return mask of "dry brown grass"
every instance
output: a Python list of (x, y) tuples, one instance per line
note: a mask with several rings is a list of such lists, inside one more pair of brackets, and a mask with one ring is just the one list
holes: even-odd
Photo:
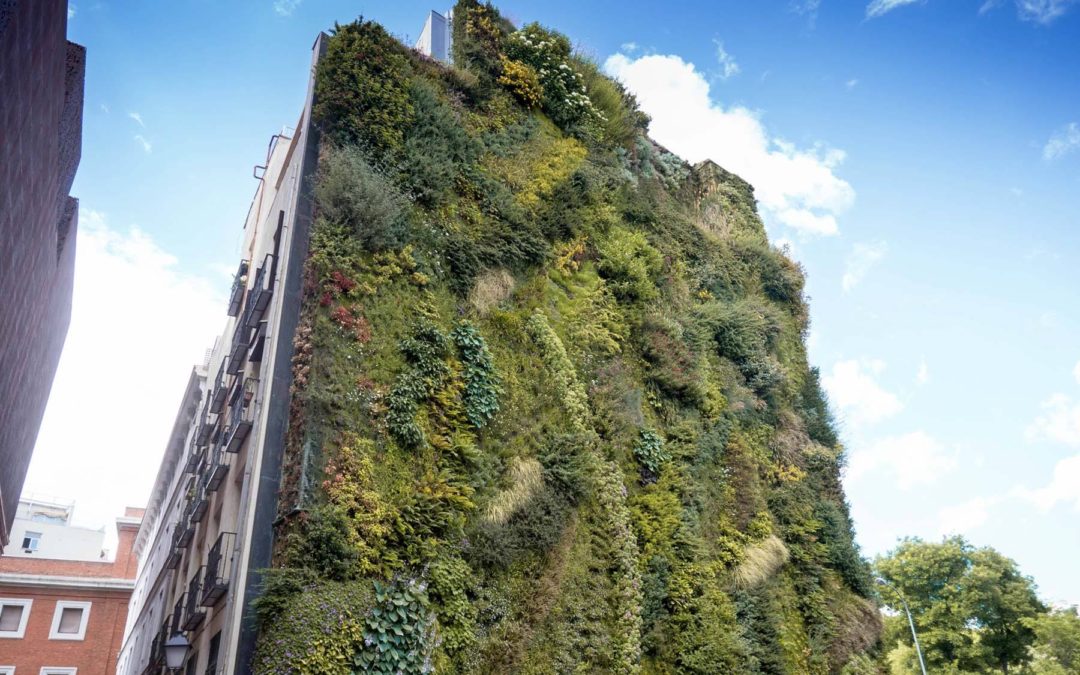
[(733, 582), (736, 588), (745, 590), (753, 588), (767, 580), (781, 568), (789, 560), (789, 551), (781, 540), (775, 534), (770, 536), (746, 549), (744, 559), (733, 573)]
[(515, 281), (512, 275), (506, 269), (494, 269), (481, 274), (469, 294), (469, 301), (482, 315), (488, 313), (491, 309), (507, 299), (514, 289)]
[(534, 458), (525, 459), (513, 458), (509, 470), (511, 486), (499, 492), (488, 505), (483, 517), (486, 522), (499, 525), (505, 524), (513, 515), (517, 511), (530, 501), (543, 485), (543, 472), (541, 464)]

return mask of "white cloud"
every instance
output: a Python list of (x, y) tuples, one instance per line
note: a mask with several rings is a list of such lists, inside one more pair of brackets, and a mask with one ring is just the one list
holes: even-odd
[(1015, 490), (1015, 494), (1027, 500), (1044, 512), (1049, 510), (1059, 503), (1071, 504), (1075, 510), (1080, 511), (1080, 454), (1058, 461), (1054, 468), (1051, 480), (1048, 484), (1040, 488), (1033, 489), (1019, 488)]
[(792, 0), (790, 7), (791, 11), (800, 14), (808, 16), (811, 26), (816, 19), (817, 13), (820, 7), (821, 0)]
[(866, 8), (866, 18), (875, 18), (883, 15), (899, 7), (916, 3), (923, 0), (873, 0)]
[(1004, 0), (987, 0), (979, 7), (978, 13), (981, 15), (985, 14), (1003, 4)]
[(1046, 25), (1064, 15), (1078, 0), (1015, 0), (1019, 17), (1023, 20)]
[(722, 79), (727, 79), (740, 73), (740, 68), (733, 56), (726, 51), (722, 42), (718, 40), (713, 40), (716, 47), (717, 60), (722, 69)]
[(845, 269), (842, 279), (842, 287), (845, 292), (849, 292), (861, 282), (872, 267), (886, 255), (888, 245), (884, 242), (870, 243), (856, 243), (847, 257), (845, 264)]
[(142, 118), (140, 113), (136, 112), (129, 112), (128, 117), (138, 123), (140, 127), (145, 128), (146, 126)]
[(110, 113), (110, 109), (108, 105), (104, 103), (101, 103), (100, 106), (101, 110), (107, 114)]
[(1043, 151), (1043, 159), (1050, 161), (1063, 157), (1080, 148), (1080, 126), (1075, 122), (1066, 125), (1054, 133), (1044, 146)]
[(841, 413), (844, 420), (857, 427), (871, 425), (888, 418), (900, 412), (904, 406), (897, 397), (883, 388), (873, 379), (885, 370), (885, 363), (879, 360), (867, 361), (847, 360), (835, 363), (831, 372), (822, 377), (822, 382), (829, 396), (829, 400)]
[(977, 497), (962, 503), (942, 508), (938, 514), (938, 533), (943, 536), (968, 533), (972, 530), (984, 524), (989, 518), (989, 510), (1001, 500), (994, 498)]
[(1027, 429), (1026, 436), (1029, 441), (1045, 440), (1071, 446), (1080, 447), (1080, 400), (1075, 401), (1065, 394), (1057, 393), (1041, 404), (1043, 412)]
[(922, 431), (916, 431), (907, 434), (881, 439), (865, 449), (851, 452), (846, 477), (849, 481), (856, 481), (870, 472), (883, 470), (891, 474), (900, 489), (907, 490), (919, 485), (927, 485), (935, 482), (957, 466), (956, 457), (947, 454), (942, 443)]
[(177, 260), (139, 229), (123, 231), (111, 227), (101, 213), (82, 208), (76, 243), (75, 281), (71, 323), (26, 482), (27, 491), (76, 500), (76, 516), (81, 524), (97, 527), (105, 524), (111, 533), (113, 519), (123, 513), (123, 506), (145, 506), (188, 376), (224, 323), (225, 297), (209, 281), (181, 272)]
[(144, 152), (148, 154), (152, 153), (152, 144), (145, 138), (140, 134), (136, 134), (133, 138), (142, 148)]
[(274, 0), (273, 8), (276, 13), (281, 16), (290, 16), (301, 3), (303, 0)]
[(70, 20), (76, 16), (77, 8), (74, 4), (69, 4), (67, 10), (67, 18)]
[(838, 232), (836, 217), (852, 205), (856, 194), (849, 184), (833, 172), (845, 158), (844, 152), (819, 145), (801, 149), (768, 133), (757, 112), (738, 106), (727, 108), (711, 98), (709, 82), (693, 65), (674, 55), (649, 55), (633, 59), (622, 53), (610, 56), (605, 63), (605, 70), (622, 81), (637, 97), (643, 110), (651, 116), (650, 134), (661, 144), (693, 163), (709, 158), (752, 183), (766, 220), (774, 220), (805, 234), (832, 235)]
[(1080, 383), (1080, 361), (1078, 361), (1073, 370), (1073, 374), (1074, 378), (1079, 385)]
[(924, 358), (919, 364), (916, 376), (917, 384), (924, 385), (928, 382), (930, 377), (929, 375), (928, 366)]
[(620, 50), (626, 53), (631, 53), (637, 51), (639, 47), (636, 42), (631, 41), (624, 43), (620, 46)]
[(859, 84), (859, 80), (857, 78), (853, 78), (845, 81), (845, 86), (848, 90), (852, 90)]

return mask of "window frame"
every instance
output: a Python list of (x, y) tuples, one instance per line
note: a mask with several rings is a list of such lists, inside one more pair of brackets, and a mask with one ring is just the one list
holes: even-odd
[[(80, 641), (85, 640), (85, 634), (88, 626), (90, 613), (92, 602), (88, 601), (72, 601), (58, 600), (55, 605), (54, 612), (49, 635), (49, 640), (63, 640)], [(80, 625), (80, 630), (76, 633), (60, 633), (59, 628), (64, 609), (82, 609), (83, 611)], [(74, 673), (74, 669), (70, 672)]]
[(11, 665), (0, 665), (0, 675), (15, 675), (16, 666)]
[(66, 667), (44, 666), (40, 670), (40, 675), (77, 675), (77, 667)]
[(31, 546), (21, 546), (23, 552), (32, 553), (39, 551), (41, 541), (43, 537), (43, 533), (39, 532), (25, 531), (23, 533), (23, 541), (30, 540)]
[(20, 619), (20, 624), (18, 629), (14, 631), (0, 631), (0, 639), (21, 639), (24, 637), (33, 603), (33, 599), (29, 598), (0, 598), (0, 606), (7, 605), (17, 605), (23, 607), (23, 612)]

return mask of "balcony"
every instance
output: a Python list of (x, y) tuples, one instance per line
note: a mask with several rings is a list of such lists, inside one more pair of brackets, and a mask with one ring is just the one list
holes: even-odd
[(210, 393), (210, 412), (217, 414), (223, 410), (227, 393), (227, 389), (225, 385), (225, 379), (227, 358), (221, 364)]
[(191, 451), (188, 453), (184, 469), (184, 473), (194, 473), (202, 461), (205, 450), (198, 446), (197, 439), (193, 439)]
[(249, 346), (251, 328), (244, 325), (237, 325), (234, 329), (232, 347), (227, 361), (228, 365), (226, 372), (230, 374), (235, 375), (242, 371)]
[(201, 625), (206, 616), (206, 614), (199, 602), (201, 596), (202, 580), (206, 567), (200, 567), (191, 578), (185, 596), (185, 605), (182, 628), (185, 631), (194, 631)]
[(230, 587), (234, 549), (235, 533), (222, 532), (208, 554), (205, 570), (202, 604), (205, 607), (214, 607), (225, 595)]
[(254, 283), (249, 294), (245, 310), (244, 325), (250, 328), (255, 328), (262, 319), (264, 313), (272, 298), (274, 289), (274, 254), (266, 254), (262, 266), (257, 270)]
[(177, 568), (182, 557), (182, 549), (175, 547), (176, 539), (174, 535), (173, 543), (165, 560), (164, 567), (165, 569), (174, 570)]
[(254, 378), (247, 378), (238, 383), (233, 393), (230, 409), (228, 429), (226, 433), (226, 452), (235, 452), (239, 451), (250, 432), (253, 426), (255, 407), (253, 403), (257, 391), (259, 380)]
[(193, 538), (195, 531), (194, 526), (190, 523), (186, 517), (182, 516), (180, 520), (177, 524), (174, 533), (173, 547), (178, 550), (186, 548), (190, 543)]
[(261, 321), (255, 330), (251, 339), (250, 352), (248, 356), (248, 361), (252, 363), (257, 363), (261, 362), (266, 338), (267, 326), (267, 321)]
[(211, 442), (216, 425), (216, 422), (211, 422), (208, 416), (204, 416), (199, 422), (195, 437), (195, 444), (199, 447), (207, 446)]
[(205, 488), (206, 492), (215, 492), (220, 486), (227, 474), (231, 463), (231, 459), (230, 455), (226, 453), (221, 445), (217, 445), (208, 456), (208, 461), (205, 468)]
[(200, 481), (193, 481), (188, 490), (188, 500), (185, 514), (192, 528), (202, 521), (208, 509), (208, 500), (205, 489), (205, 482)]
[(249, 265), (248, 260), (241, 260), (239, 267), (233, 283), (229, 299), (228, 312), (228, 316), (234, 317), (239, 316), (247, 283), (247, 276)]
[(163, 624), (159, 632), (155, 635), (151, 645), (148, 662), (144, 673), (158, 673), (165, 666), (164, 653), (164, 646), (170, 636), (170, 624), (167, 619)]
[(182, 623), (186, 601), (186, 593), (181, 593), (173, 609), (171, 619), (166, 621), (166, 626), (170, 627), (170, 637), (178, 633), (182, 630)]

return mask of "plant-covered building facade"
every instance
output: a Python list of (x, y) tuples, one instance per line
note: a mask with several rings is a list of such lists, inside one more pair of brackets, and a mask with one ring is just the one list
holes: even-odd
[(872, 673), (869, 658), (881, 626), (840, 483), (843, 453), (804, 344), (808, 323), (801, 269), (767, 241), (750, 185), (711, 162), (691, 166), (648, 139), (648, 120), (625, 90), (571, 48), (567, 37), (535, 24), (516, 29), (491, 6), (463, 0), (453, 9), (452, 67), (410, 50), (369, 20), (335, 27), (315, 73), (312, 119), (319, 136), (311, 232), (299, 295), (271, 556), (253, 605), (258, 634), (250, 666), (257, 673)]

